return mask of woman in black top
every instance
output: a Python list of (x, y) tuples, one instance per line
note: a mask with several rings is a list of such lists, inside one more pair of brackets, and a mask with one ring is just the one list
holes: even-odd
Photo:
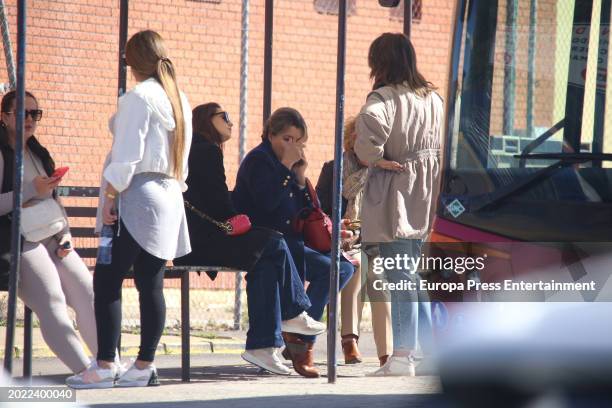
[[(276, 374), (290, 374), (289, 370), (280, 360), (277, 353), (283, 342), (281, 331), (312, 334), (325, 332), (325, 325), (310, 318), (305, 311), (311, 306), (286, 243), (280, 233), (269, 229), (253, 228), (245, 234), (237, 236), (229, 236), (213, 223), (202, 218), (188, 207), (187, 215), (192, 251), (189, 255), (173, 260), (175, 265), (204, 265), (227, 266), (246, 271), (249, 324), (245, 352), (242, 356), (245, 360)], [(231, 136), (232, 124), (226, 111), (216, 102), (197, 106), (193, 111), (193, 138), (189, 159), (188, 189), (184, 194), (184, 199), (201, 212), (214, 219), (222, 222), (237, 214), (230, 200), (223, 162), (223, 145)]]

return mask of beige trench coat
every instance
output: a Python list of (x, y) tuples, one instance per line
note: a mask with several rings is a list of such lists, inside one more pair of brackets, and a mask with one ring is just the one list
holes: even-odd
[[(441, 171), (441, 147), (443, 112), (443, 102), (440, 96), (434, 92), (421, 98), (404, 85), (382, 87), (370, 93), (364, 106), (358, 116), (356, 125), (357, 137), (354, 149), (359, 158), (371, 165), (363, 196), (361, 213), (363, 241), (372, 243), (381, 242), (389, 242), (398, 239), (424, 239), (432, 227)], [(371, 166), (382, 158), (406, 164), (406, 171), (399, 173)]]

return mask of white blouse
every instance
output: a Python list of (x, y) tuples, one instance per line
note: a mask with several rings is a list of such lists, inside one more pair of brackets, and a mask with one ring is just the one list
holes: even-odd
[(105, 163), (102, 177), (96, 231), (100, 231), (102, 223), (101, 210), (104, 205), (106, 184), (111, 183), (119, 193), (118, 198), (119, 216), (134, 239), (140, 247), (156, 257), (168, 260), (185, 255), (191, 251), (182, 194), (187, 189), (188, 157), (192, 136), (192, 126), (191, 109), (185, 95), (181, 93), (181, 99), (185, 124), (184, 134), (183, 171), (179, 178), (171, 177), (172, 161), (171, 150), (173, 142), (175, 125), (173, 112), (170, 101), (162, 87), (155, 79), (151, 78), (140, 83), (119, 100), (117, 112), (108, 123), (114, 137), (112, 149)]
[[(172, 106), (161, 84), (152, 77), (137, 85), (119, 99), (117, 112), (108, 123), (114, 139), (109, 162), (102, 175), (119, 193), (127, 188), (135, 174), (150, 172), (162, 173), (172, 177), (171, 149), (173, 142), (175, 124)], [(192, 119), (191, 108), (185, 95), (181, 93), (182, 106), (185, 125), (185, 146), (190, 147), (192, 134)], [(183, 156), (183, 171), (178, 179), (182, 191), (187, 191), (188, 160), (189, 148), (185, 148)]]

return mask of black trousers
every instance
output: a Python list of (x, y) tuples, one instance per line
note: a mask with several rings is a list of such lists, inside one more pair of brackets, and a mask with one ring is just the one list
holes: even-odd
[(165, 324), (166, 308), (163, 292), (163, 283), (165, 260), (156, 257), (143, 250), (130, 234), (122, 222), (120, 233), (117, 237), (117, 224), (114, 225), (114, 236), (112, 248), (112, 261), (110, 265), (96, 264), (94, 276), (94, 300), (97, 329), (98, 347), (97, 360), (113, 361), (120, 336), (122, 315), (121, 304), (121, 290), (123, 281), (128, 271), (133, 267), (136, 287), (139, 294), (141, 330), (140, 348), (137, 359), (144, 361), (153, 361), (156, 349), (162, 334)]

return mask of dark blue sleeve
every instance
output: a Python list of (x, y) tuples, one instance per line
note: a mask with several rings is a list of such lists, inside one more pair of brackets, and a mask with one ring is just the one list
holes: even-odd
[(245, 165), (244, 172), (248, 180), (247, 185), (250, 194), (253, 199), (255, 206), (267, 213), (275, 211), (281, 204), (283, 196), (296, 185), (295, 176), (290, 170), (283, 166), (276, 166), (266, 157), (262, 155), (251, 155)]

